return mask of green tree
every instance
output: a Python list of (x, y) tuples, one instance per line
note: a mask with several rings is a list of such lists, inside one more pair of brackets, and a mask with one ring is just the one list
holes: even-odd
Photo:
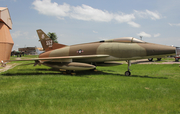
[(57, 38), (57, 37), (56, 33), (47, 32), (49, 33), (47, 35), (56, 43), (58, 43)]

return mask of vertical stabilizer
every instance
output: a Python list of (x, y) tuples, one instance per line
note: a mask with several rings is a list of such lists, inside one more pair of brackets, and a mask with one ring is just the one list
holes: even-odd
[(42, 46), (45, 51), (48, 51), (60, 48), (67, 46), (65, 45), (56, 43), (50, 38), (40, 29), (39, 30), (38, 28), (37, 33), (39, 37), (39, 41), (41, 42)]

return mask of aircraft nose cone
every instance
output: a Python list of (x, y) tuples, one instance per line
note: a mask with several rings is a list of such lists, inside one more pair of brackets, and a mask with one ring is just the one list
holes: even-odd
[(150, 44), (143, 45), (141, 46), (145, 48), (147, 55), (147, 56), (160, 55), (175, 55), (176, 51), (176, 48), (171, 46), (161, 45), (157, 44), (153, 44), (149, 43)]
[(167, 54), (172, 55), (176, 53), (176, 48), (174, 47), (168, 46), (161, 45), (157, 46), (156, 50), (154, 50), (154, 53), (158, 55), (169, 55)]
[(173, 47), (168, 46), (167, 51), (167, 53), (176, 54), (176, 49), (177, 48)]

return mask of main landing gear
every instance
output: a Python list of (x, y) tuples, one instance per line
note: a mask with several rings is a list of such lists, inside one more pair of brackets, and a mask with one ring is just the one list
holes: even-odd
[(65, 70), (67, 71), (63, 72), (63, 74), (70, 74), (72, 76), (77, 74), (72, 70)]
[(131, 61), (129, 60), (127, 61), (128, 65), (128, 71), (125, 72), (125, 76), (130, 76), (131, 74), (129, 67), (131, 66)]

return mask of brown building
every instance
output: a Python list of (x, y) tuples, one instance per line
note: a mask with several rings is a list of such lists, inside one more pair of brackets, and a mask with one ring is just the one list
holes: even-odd
[(23, 48), (18, 48), (18, 51), (23, 52), (25, 53), (23, 54), (30, 55), (38, 55), (43, 49), (42, 48), (32, 47), (25, 47)]
[(176, 47), (176, 52), (177, 56), (180, 56), (180, 47)]
[(14, 44), (14, 43), (11, 36), (9, 29), (12, 29), (12, 23), (8, 8), (6, 7), (0, 7), (0, 61), (5, 60), (9, 60), (10, 58), (12, 48)]

